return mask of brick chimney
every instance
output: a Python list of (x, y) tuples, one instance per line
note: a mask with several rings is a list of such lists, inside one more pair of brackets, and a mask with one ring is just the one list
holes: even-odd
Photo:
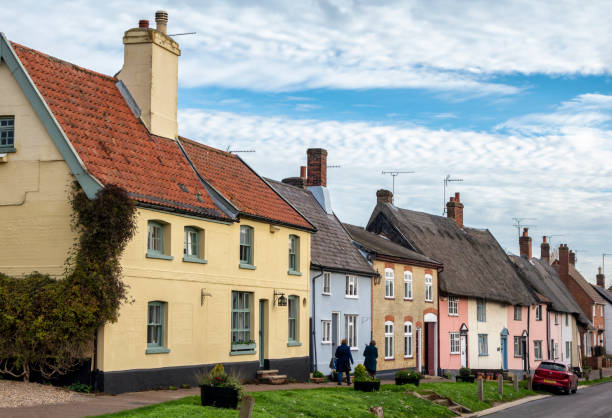
[(293, 186), (298, 187), (304, 189), (306, 188), (306, 167), (301, 165), (300, 170), (300, 177), (292, 177), (286, 178), (282, 180), (282, 183), (289, 184)]
[(597, 286), (601, 287), (601, 288), (605, 289), (605, 277), (603, 273), (602, 272), (602, 267), (598, 267), (598, 273), (596, 276), (596, 280)]
[(548, 264), (550, 264), (550, 245), (547, 241), (547, 237), (543, 235), (543, 238), (541, 246), (541, 259)]
[(519, 239), (520, 255), (526, 257), (530, 260), (532, 257), (532, 241), (531, 237), (528, 236), (528, 228), (525, 227), (523, 230), (523, 234), (522, 235)]
[(393, 205), (393, 194), (391, 191), (384, 189), (379, 189), (381, 190), (377, 190), (376, 195), (377, 199), (377, 203), (388, 203), (392, 205)]
[(307, 186), (321, 186), (326, 187), (327, 154), (327, 150), (320, 148), (312, 148), (307, 150)]
[(166, 34), (168, 18), (167, 11), (157, 11), (155, 17), (156, 29), (150, 28), (147, 20), (140, 20), (138, 27), (127, 30), (124, 34), (123, 40), (124, 48), (124, 65), (116, 77), (121, 80), (140, 109), (140, 117), (150, 133), (167, 138), (176, 139), (178, 134), (177, 111), (178, 69), (178, 58), (181, 53), (178, 43)]
[(451, 197), (449, 202), (446, 203), (447, 209), (447, 217), (455, 220), (459, 228), (463, 228), (463, 211), (464, 205), (460, 201), (460, 192), (456, 192), (454, 197)]
[(558, 253), (559, 261), (559, 268), (558, 273), (561, 280), (568, 286), (569, 278), (569, 250), (567, 244), (561, 244), (559, 247), (559, 255)]
[(576, 262), (576, 256), (575, 252), (570, 250), (569, 253), (569, 263), (573, 266), (575, 266)]

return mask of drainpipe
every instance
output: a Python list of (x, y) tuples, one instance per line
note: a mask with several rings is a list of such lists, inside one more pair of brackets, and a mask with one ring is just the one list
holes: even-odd
[(548, 305), (546, 305), (547, 309), (546, 333), (547, 341), (547, 350), (548, 360), (551, 360), (551, 346), (550, 348), (551, 343), (550, 336), (550, 310)]
[(312, 345), (312, 351), (313, 355), (312, 358), (313, 364), (311, 365), (311, 369), (313, 372), (317, 370), (317, 357), (316, 334), (316, 312), (315, 283), (315, 279), (321, 277), (324, 273), (322, 268), (320, 268), (320, 273), (312, 278), (312, 333), (311, 337)]
[(525, 352), (526, 358), (527, 372), (530, 374), (530, 339), (531, 334), (530, 329), (530, 317), (531, 305), (528, 305), (527, 316), (527, 334)]

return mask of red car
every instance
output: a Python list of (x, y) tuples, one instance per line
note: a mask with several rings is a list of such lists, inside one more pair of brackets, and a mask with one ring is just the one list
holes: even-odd
[(559, 389), (567, 394), (572, 393), (576, 393), (578, 384), (578, 377), (565, 364), (551, 361), (542, 361), (536, 370), (532, 382), (532, 386), (534, 389), (545, 386), (547, 387)]

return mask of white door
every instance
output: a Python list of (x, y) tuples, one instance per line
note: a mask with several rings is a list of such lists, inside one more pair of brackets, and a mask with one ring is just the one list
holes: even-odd
[(467, 367), (467, 336), (465, 335), (461, 335), (460, 338), (460, 343), (461, 363), (461, 367), (463, 368)]

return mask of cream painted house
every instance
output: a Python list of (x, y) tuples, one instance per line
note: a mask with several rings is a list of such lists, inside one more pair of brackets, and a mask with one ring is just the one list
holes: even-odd
[(0, 149), (0, 214), (4, 221), (0, 232), (5, 250), (0, 253), (0, 272), (17, 276), (37, 270), (60, 278), (67, 253), (75, 238), (71, 230), (68, 194), (75, 179), (91, 199), (103, 186), (114, 183), (125, 189), (137, 204), (137, 232), (122, 257), (123, 275), (134, 303), (122, 305), (118, 322), (106, 325), (97, 333), (91, 367), (97, 389), (113, 393), (195, 382), (195, 373), (219, 362), (248, 380), (260, 369), (274, 369), (299, 381), (309, 378), (308, 344), (310, 237), (316, 228), (237, 156), (178, 136), (176, 120), (178, 45), (166, 32), (167, 13), (156, 13), (157, 29), (149, 28), (146, 20), (124, 34), (125, 54), (124, 65), (116, 78), (99, 74), (10, 42), (2, 35), (0, 42), (0, 120), (3, 139)]

